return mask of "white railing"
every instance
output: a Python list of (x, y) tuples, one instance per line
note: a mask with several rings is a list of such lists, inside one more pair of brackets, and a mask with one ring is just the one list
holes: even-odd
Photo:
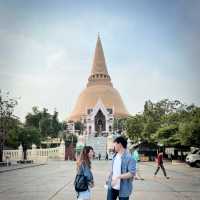
[(12, 157), (12, 160), (19, 160), (19, 151), (17, 150), (4, 150), (3, 153), (3, 160), (11, 159)]
[[(65, 145), (63, 140), (60, 145), (61, 146), (55, 147), (57, 148), (37, 149), (36, 145), (32, 144), (32, 149), (28, 149), (27, 152), (27, 160), (32, 160), (35, 162), (41, 162), (46, 161), (49, 159), (57, 159), (64, 160), (65, 158)], [(14, 161), (23, 160), (23, 149), (21, 144), (18, 149), (19, 150), (4, 150), (3, 153), (3, 160), (8, 161)]]

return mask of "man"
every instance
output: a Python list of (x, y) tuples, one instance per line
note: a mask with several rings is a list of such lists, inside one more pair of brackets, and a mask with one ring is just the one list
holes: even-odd
[(127, 141), (124, 137), (120, 136), (115, 139), (114, 142), (115, 155), (113, 156), (112, 167), (110, 174), (108, 178), (107, 185), (108, 185), (107, 200), (116, 200), (118, 196), (120, 200), (129, 200), (129, 196), (131, 195), (133, 178), (135, 174), (136, 170), (136, 163), (134, 159), (131, 156), (126, 149), (127, 147)]
[(138, 151), (138, 147), (136, 147), (132, 155), (134, 160), (136, 161), (136, 169), (135, 180), (144, 180), (144, 178), (142, 178), (140, 174), (139, 165), (138, 161), (140, 160)]
[(163, 164), (163, 152), (161, 149), (158, 153), (157, 158), (157, 168), (154, 174), (155, 177), (160, 169), (161, 168), (165, 177), (165, 178), (169, 179), (169, 178), (166, 173), (166, 171)]

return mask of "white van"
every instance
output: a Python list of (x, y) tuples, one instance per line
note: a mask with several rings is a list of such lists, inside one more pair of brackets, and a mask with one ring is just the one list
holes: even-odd
[(200, 167), (200, 149), (195, 149), (195, 150), (188, 154), (186, 158), (186, 162), (191, 166), (195, 166)]

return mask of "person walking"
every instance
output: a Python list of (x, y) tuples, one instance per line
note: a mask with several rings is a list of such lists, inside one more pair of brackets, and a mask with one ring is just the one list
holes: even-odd
[(114, 148), (116, 153), (113, 157), (112, 164), (112, 168), (107, 180), (107, 188), (108, 186), (107, 193), (107, 200), (115, 200), (119, 197), (119, 200), (129, 200), (129, 196), (131, 195), (132, 191), (132, 187), (133, 179), (135, 175), (136, 171), (136, 162), (128, 152), (126, 148), (127, 148), (127, 141), (124, 137), (120, 136), (114, 140)]
[(101, 153), (99, 153), (98, 156), (98, 160), (101, 160)]
[[(76, 186), (75, 187), (77, 194), (77, 199), (80, 200), (90, 200), (91, 198), (91, 193), (90, 189), (95, 186), (94, 185), (93, 175), (91, 169), (91, 161), (93, 157), (94, 153), (93, 148), (90, 146), (85, 146), (82, 151), (79, 159), (77, 162), (77, 175), (75, 181)], [(80, 176), (81, 174), (84, 178), (85, 182), (84, 181), (85, 186), (83, 186), (83, 183), (76, 183), (78, 175)], [(80, 192), (77, 188), (77, 186), (84, 188), (85, 189), (80, 189)], [(82, 191), (83, 190), (85, 191)]]
[(144, 180), (144, 178), (142, 178), (140, 172), (139, 167), (139, 163), (138, 163), (140, 159), (138, 151), (138, 148), (136, 147), (132, 155), (134, 160), (136, 161), (136, 171), (135, 180)]
[(158, 153), (157, 158), (157, 168), (154, 174), (155, 177), (160, 169), (161, 168), (165, 177), (165, 178), (169, 179), (169, 177), (167, 176), (165, 168), (163, 162), (163, 152), (161, 149)]
[(108, 160), (108, 153), (106, 152), (105, 160)]

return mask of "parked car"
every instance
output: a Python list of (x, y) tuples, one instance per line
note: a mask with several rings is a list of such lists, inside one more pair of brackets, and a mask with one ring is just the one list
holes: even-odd
[(188, 154), (186, 158), (186, 162), (191, 166), (195, 166), (200, 167), (200, 149), (195, 149), (194, 151)]

